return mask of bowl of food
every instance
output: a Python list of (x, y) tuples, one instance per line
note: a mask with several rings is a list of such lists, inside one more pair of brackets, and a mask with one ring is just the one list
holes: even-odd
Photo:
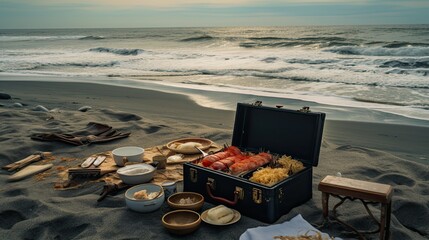
[(172, 194), (169, 198), (168, 196), (167, 202), (170, 207), (174, 209), (186, 209), (195, 211), (199, 211), (202, 207), (204, 203), (204, 197), (200, 194), (193, 192), (179, 192), (174, 194)]
[(128, 147), (123, 147), (117, 148), (112, 151), (112, 156), (117, 166), (123, 166), (128, 162), (142, 162), (143, 160), (144, 149), (140, 147), (130, 146), (126, 146)]
[(176, 210), (166, 213), (162, 218), (162, 223), (165, 228), (171, 233), (179, 235), (183, 235), (191, 233), (198, 229), (200, 225), (201, 221), (201, 217), (197, 212), (189, 210), (183, 209)]
[(128, 165), (117, 170), (117, 173), (123, 182), (130, 185), (134, 185), (148, 182), (153, 179), (156, 169), (156, 168), (148, 164), (142, 163), (138, 163), (140, 164), (136, 164)]
[(177, 139), (166, 144), (167, 148), (177, 153), (188, 154), (198, 154), (201, 152), (197, 149), (205, 150), (209, 149), (213, 143), (211, 140), (203, 138), (183, 138), (181, 139)]
[(135, 211), (144, 213), (149, 212), (155, 211), (161, 207), (165, 199), (163, 188), (159, 185), (150, 183), (143, 184), (137, 185), (128, 189), (125, 193), (125, 199), (127, 207)]

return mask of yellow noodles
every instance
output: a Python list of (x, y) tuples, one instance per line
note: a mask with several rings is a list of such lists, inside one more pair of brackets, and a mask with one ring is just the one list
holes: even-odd
[(284, 155), (278, 159), (278, 163), (282, 166), (278, 168), (273, 168), (269, 167), (263, 168), (254, 172), (251, 178), (249, 178), (250, 181), (266, 185), (271, 186), (287, 178), (291, 174), (295, 174), (305, 168), (302, 162), (293, 159), (289, 156)]
[(278, 159), (278, 163), (284, 168), (288, 169), (288, 173), (294, 174), (304, 169), (303, 163), (294, 159), (292, 159), (292, 157), (284, 155), (282, 157)]
[(284, 179), (288, 177), (288, 173), (287, 169), (283, 168), (275, 168), (267, 167), (262, 169), (261, 169), (253, 173), (253, 176), (249, 179), (250, 181), (260, 183), (266, 185), (271, 186)]

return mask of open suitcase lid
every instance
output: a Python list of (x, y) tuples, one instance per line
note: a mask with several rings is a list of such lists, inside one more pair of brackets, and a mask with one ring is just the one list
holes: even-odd
[(264, 150), (279, 154), (285, 154), (301, 161), (306, 164), (316, 166), (318, 165), (319, 155), (324, 124), (325, 114), (321, 113), (285, 109), (260, 106), (250, 104), (238, 103), (236, 112), (232, 142), (232, 145), (248, 151), (255, 151)]

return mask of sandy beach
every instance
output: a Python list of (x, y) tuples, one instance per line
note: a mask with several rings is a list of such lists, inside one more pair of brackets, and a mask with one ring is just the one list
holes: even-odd
[[(104, 183), (90, 183), (79, 189), (59, 191), (53, 187), (58, 178), (55, 168), (64, 164), (63, 158), (83, 159), (91, 154), (109, 151), (122, 146), (139, 146), (144, 148), (165, 144), (172, 140), (185, 137), (200, 137), (207, 138), (219, 144), (231, 143), (235, 112), (201, 107), (186, 96), (149, 90), (84, 83), (7, 81), (0, 80), (0, 93), (7, 93), (13, 98), (8, 100), (0, 99), (0, 162), (2, 166), (12, 163), (38, 151), (50, 151), (56, 157), (51, 173), (41, 180), (32, 177), (16, 182), (8, 182), (9, 171), (0, 170), (0, 239), (170, 239), (181, 238), (168, 233), (161, 224), (162, 215), (171, 210), (166, 203), (157, 211), (145, 214), (131, 211), (126, 207), (123, 192), (96, 203)], [(345, 177), (388, 184), (394, 187), (391, 224), (391, 239), (429, 239), (429, 204), (429, 147), (427, 139), (429, 127), (379, 123), (331, 120), (327, 117), (318, 166), (314, 168), (312, 199), (281, 217), (276, 223), (281, 223), (301, 214), (309, 223), (316, 224), (322, 221), (321, 193), (316, 188), (322, 177), (340, 172)], [(74, 132), (82, 129), (90, 122), (99, 122), (107, 124), (123, 132), (131, 132), (130, 137), (105, 143), (80, 146), (74, 146), (58, 142), (44, 142), (32, 140), (30, 134), (55, 131)], [(187, 239), (238, 239), (247, 229), (268, 224), (243, 216), (238, 223), (224, 227), (214, 227), (203, 223), (197, 231), (182, 238)], [(340, 216), (359, 228), (365, 228), (371, 225), (362, 205), (354, 201), (341, 209)], [(322, 230), (330, 235), (347, 239), (355, 236), (343, 232), (344, 228), (336, 223)], [(46, 112), (33, 110), (39, 104), (52, 111)], [(86, 113), (77, 110), (84, 106), (92, 107)], [(371, 234), (368, 239), (378, 239), (378, 234)], [(378, 207), (373, 205), (372, 209), (378, 217)], [(203, 210), (214, 206), (205, 203)], [(77, 160), (68, 164), (78, 165), (81, 161)], [(19, 102), (23, 106), (13, 106)]]

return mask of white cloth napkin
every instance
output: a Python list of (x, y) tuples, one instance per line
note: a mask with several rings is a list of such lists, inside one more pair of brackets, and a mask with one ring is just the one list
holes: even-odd
[[(316, 235), (317, 232), (320, 232), (322, 234), (322, 238), (325, 239), (325, 238), (329, 239), (329, 235), (325, 233), (322, 233), (310, 224), (299, 214), (293, 218), (289, 221), (279, 224), (272, 225), (263, 227), (259, 227), (247, 229), (240, 237), (240, 240), (261, 240), (270, 239), (270, 240), (274, 239), (274, 236), (291, 236), (306, 235), (304, 234), (311, 235)], [(341, 238), (335, 238), (335, 240), (341, 240)]]

